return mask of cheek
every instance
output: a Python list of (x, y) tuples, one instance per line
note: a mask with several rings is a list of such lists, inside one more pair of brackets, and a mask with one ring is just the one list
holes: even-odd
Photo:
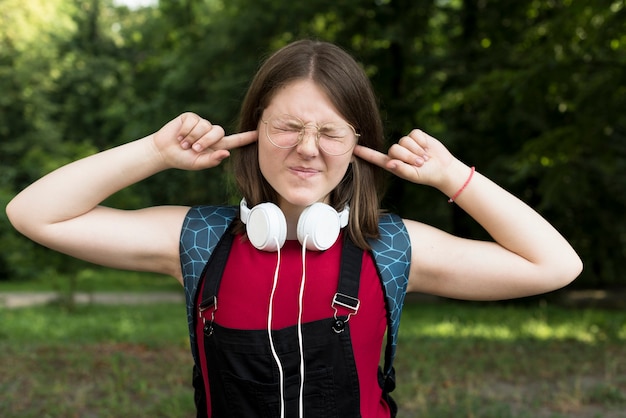
[(279, 165), (279, 160), (281, 157), (281, 152), (284, 151), (275, 147), (265, 138), (260, 138), (258, 142), (258, 155), (259, 167), (262, 174), (266, 180), (270, 181), (269, 176), (278, 169)]
[(352, 155), (347, 155), (349, 156), (344, 156), (332, 157), (336, 159), (331, 162), (333, 163), (329, 163), (329, 166), (336, 176), (343, 178), (349, 167), (352, 160)]

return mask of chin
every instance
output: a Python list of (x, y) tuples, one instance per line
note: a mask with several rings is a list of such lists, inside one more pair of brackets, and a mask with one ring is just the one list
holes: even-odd
[(321, 196), (317, 198), (309, 196), (294, 196), (282, 199), (281, 202), (282, 204), (298, 207), (306, 207), (318, 202), (329, 203), (329, 195)]

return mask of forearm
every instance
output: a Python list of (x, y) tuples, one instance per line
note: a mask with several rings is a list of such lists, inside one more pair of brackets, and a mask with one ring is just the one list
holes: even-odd
[[(475, 173), (453, 203), (458, 205), (482, 226), (499, 245), (525, 259), (547, 273), (553, 271), (557, 274), (574, 277), (579, 274), (581, 267), (580, 259), (570, 245), (554, 227), (535, 211), (519, 199), (506, 191), (478, 172)], [(440, 190), (448, 196), (452, 196), (463, 186), (470, 175), (470, 168), (456, 160), (448, 171), (447, 180), (442, 183)]]
[(151, 135), (142, 139), (113, 148), (71, 163), (56, 170), (40, 179), (19, 193), (7, 206), (7, 213), (14, 226), (23, 233), (30, 235), (43, 226), (75, 218), (91, 210), (112, 194), (124, 188), (167, 168), (163, 160), (153, 144)]

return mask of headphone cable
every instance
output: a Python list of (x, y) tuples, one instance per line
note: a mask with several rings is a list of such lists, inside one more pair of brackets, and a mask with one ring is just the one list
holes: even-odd
[(302, 249), (302, 276), (300, 285), (299, 298), (298, 327), (298, 337), (300, 360), (300, 378), (299, 401), (299, 416), (304, 418), (303, 407), (303, 403), (304, 381), (305, 375), (304, 352), (303, 344), (302, 323), (304, 289), (306, 280), (306, 242), (308, 238), (308, 234), (303, 238)]
[[(280, 266), (281, 254), (280, 246), (278, 245), (277, 258), (277, 262), (274, 275), (272, 288), (270, 296), (268, 317), (267, 324), (267, 329), (272, 355), (278, 367), (279, 373), (280, 403), (280, 418), (285, 418), (284, 377), (283, 367), (275, 348), (272, 335), (272, 327), (273, 309), (274, 297), (278, 280), (278, 275)], [(277, 243), (278, 244), (278, 238), (274, 237)]]

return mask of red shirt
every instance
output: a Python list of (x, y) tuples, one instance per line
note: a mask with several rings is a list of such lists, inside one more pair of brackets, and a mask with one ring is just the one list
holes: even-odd
[[(223, 327), (253, 330), (266, 329), (269, 310), (269, 301), (279, 254), (257, 250), (246, 240), (235, 237), (218, 293), (218, 309), (215, 313), (215, 322)], [(382, 398), (382, 391), (378, 383), (378, 373), (382, 344), (387, 325), (385, 304), (381, 281), (378, 277), (375, 264), (370, 253), (364, 252), (358, 298), (361, 303), (358, 313), (350, 317), (349, 322), (354, 357), (359, 381), (361, 414), (363, 418), (388, 418), (390, 414), (388, 406)], [(305, 282), (302, 318), (303, 323), (332, 317), (334, 313), (331, 302), (337, 290), (341, 252), (343, 240), (341, 236), (331, 248), (323, 252), (307, 251), (305, 257)], [(302, 246), (295, 240), (286, 242), (280, 252), (280, 261), (278, 281), (274, 297), (272, 329), (283, 329), (297, 324), (300, 286), (302, 278)], [(348, 313), (339, 311), (339, 316)]]

